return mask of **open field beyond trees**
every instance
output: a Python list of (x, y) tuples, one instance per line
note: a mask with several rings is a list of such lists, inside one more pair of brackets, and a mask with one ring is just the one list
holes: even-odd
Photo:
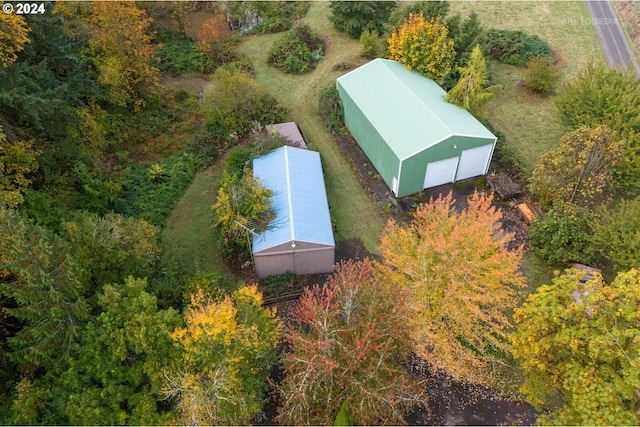
[[(598, 60), (605, 60), (592, 20), (584, 2), (532, 2), (451, 2), (451, 13), (460, 12), (464, 17), (475, 10), (484, 27), (511, 30), (520, 30), (537, 35), (550, 44), (557, 57), (563, 79), (572, 78), (592, 56)], [(509, 65), (491, 62), (491, 71), (494, 82), (501, 85), (500, 92), (488, 103), (486, 114), (492, 124), (506, 135), (507, 141), (527, 167), (532, 170), (543, 153), (555, 146), (566, 131), (557, 118), (556, 108), (550, 98), (532, 94), (522, 88), (523, 75), (524, 69)]]

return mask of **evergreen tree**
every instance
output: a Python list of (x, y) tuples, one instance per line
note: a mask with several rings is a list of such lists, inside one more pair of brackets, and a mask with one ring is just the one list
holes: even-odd
[(81, 274), (69, 254), (69, 250), (63, 241), (40, 227), (30, 224), (15, 211), (2, 208), (0, 212), (0, 294), (4, 296), (3, 309), (8, 315), (18, 320), (23, 327), (12, 337), (8, 338), (8, 344), (13, 351), (10, 355), (13, 360), (54, 371), (61, 368), (87, 317), (87, 305), (80, 296), (81, 284), (78, 278)]
[(161, 391), (165, 381), (164, 372), (178, 357), (178, 350), (173, 344), (169, 334), (182, 323), (176, 310), (158, 310), (156, 298), (145, 291), (147, 280), (130, 277), (121, 285), (107, 285), (98, 297), (98, 304), (102, 312), (84, 328), (70, 363), (70, 368), (62, 379), (60, 389), (66, 391), (66, 413), (71, 424), (88, 425), (154, 425), (171, 422), (171, 414), (160, 404), (163, 399)]
[(446, 100), (464, 108), (478, 118), (482, 118), (485, 105), (495, 94), (500, 87), (496, 85), (489, 86), (489, 81), (488, 72), (485, 60), (479, 46), (476, 45), (473, 49), (467, 66), (459, 68), (460, 78), (455, 86), (446, 94)]
[(336, 28), (355, 39), (359, 38), (364, 30), (375, 31), (379, 33), (383, 33), (383, 27), (396, 5), (396, 1), (332, 1), (330, 7), (332, 14), (328, 19), (334, 24)]

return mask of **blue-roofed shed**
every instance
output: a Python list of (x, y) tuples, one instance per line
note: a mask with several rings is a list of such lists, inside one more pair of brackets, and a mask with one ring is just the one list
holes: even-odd
[(269, 229), (253, 239), (253, 250), (256, 272), (259, 278), (291, 271), (297, 274), (311, 274), (332, 272), (335, 254), (335, 245), (319, 153), (287, 146), (285, 146), (253, 160), (253, 172), (263, 185), (273, 191), (272, 204), (276, 216)]

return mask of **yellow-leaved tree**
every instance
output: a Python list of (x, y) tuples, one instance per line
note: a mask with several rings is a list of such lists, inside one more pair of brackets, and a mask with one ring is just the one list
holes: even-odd
[(281, 332), (281, 326), (275, 315), (275, 309), (262, 308), (262, 297), (256, 285), (241, 287), (231, 295), (216, 301), (200, 290), (192, 296), (191, 304), (185, 315), (185, 327), (176, 329), (171, 336), (182, 351), (182, 359), (171, 372), (167, 373), (168, 384), (165, 390), (167, 396), (176, 399), (178, 411), (184, 423), (191, 425), (214, 425), (227, 424), (246, 425), (260, 410), (264, 402), (270, 372), (277, 359), (276, 348)]
[(454, 57), (455, 57), (454, 42), (449, 36), (448, 27), (440, 18), (426, 18), (422, 13), (416, 14), (411, 13), (399, 28), (395, 28), (388, 39), (389, 50), (391, 54), (390, 59), (399, 61), (409, 70), (414, 69), (429, 78), (441, 83), (451, 70)]
[[(0, 13), (0, 65), (5, 68), (17, 60), (17, 53), (22, 51), (24, 44), (30, 41), (27, 35), (30, 30), (22, 16), (14, 13)], [(4, 1), (0, 1), (0, 6), (4, 5)]]
[(31, 143), (18, 142), (12, 143), (8, 142), (2, 127), (0, 125), (0, 207), (5, 206), (13, 209), (23, 201), (23, 194), (31, 182), (29, 174), (38, 167), (37, 157), (41, 154), (32, 147)]
[(107, 100), (115, 105), (140, 107), (144, 105), (144, 98), (149, 89), (157, 86), (159, 71), (150, 62), (158, 46), (152, 43), (154, 36), (150, 29), (152, 18), (148, 17), (145, 12), (137, 7), (134, 2), (124, 1), (110, 1), (106, 2), (93, 2), (91, 22), (93, 27), (92, 36), (89, 43), (95, 55), (93, 61), (96, 67), (99, 83), (107, 89)]
[(506, 333), (511, 327), (510, 311), (516, 306), (518, 289), (524, 286), (524, 278), (519, 270), (522, 248), (507, 250), (506, 246), (513, 241), (513, 235), (502, 230), (500, 224), (502, 212), (491, 205), (492, 197), (475, 192), (467, 201), (467, 208), (456, 213), (451, 193), (418, 207), (410, 227), (403, 227), (391, 219), (383, 235), (380, 248), (389, 280), (411, 291), (411, 305), (414, 312), (413, 338), (416, 353), (430, 363), (433, 368), (446, 372), (455, 379), (483, 383), (491, 383), (490, 367), (510, 351)]

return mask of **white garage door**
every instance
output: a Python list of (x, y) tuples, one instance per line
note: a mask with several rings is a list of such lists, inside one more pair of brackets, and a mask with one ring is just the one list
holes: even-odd
[(493, 144), (482, 146), (467, 150), (464, 150), (461, 155), (456, 177), (456, 181), (462, 180), (483, 175), (487, 172), (487, 167), (490, 160)]
[(428, 163), (427, 165), (424, 183), (424, 188), (428, 188), (448, 183), (452, 183), (454, 180), (455, 172), (459, 157), (455, 157), (439, 161)]

